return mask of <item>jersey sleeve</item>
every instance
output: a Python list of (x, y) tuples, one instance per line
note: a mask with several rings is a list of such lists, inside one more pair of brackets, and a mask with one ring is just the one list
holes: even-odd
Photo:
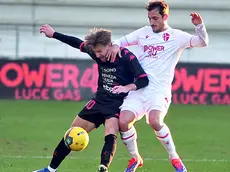
[(195, 28), (196, 35), (194, 35), (191, 39), (191, 47), (204, 47), (208, 45), (209, 41), (208, 33), (207, 33), (205, 25), (203, 23), (198, 25)]
[(91, 50), (85, 47), (84, 45), (84, 41), (79, 38), (72, 36), (65, 35), (61, 33), (57, 32), (55, 32), (53, 36), (53, 38), (54, 38), (73, 47), (73, 48), (77, 48), (78, 49), (82, 52), (89, 54), (89, 55), (92, 59), (97, 60), (95, 53)]
[(207, 32), (204, 24), (199, 24), (201, 25), (197, 25), (195, 28), (196, 35), (193, 35), (186, 32), (180, 31), (178, 36), (180, 44), (181, 49), (182, 48), (195, 47), (204, 47), (208, 45), (209, 40)]
[(143, 88), (144, 87), (148, 85), (149, 81), (147, 75), (143, 69), (135, 55), (127, 49), (123, 49), (122, 52), (122, 58), (128, 59), (127, 60), (128, 66), (130, 71), (131, 71), (132, 74), (135, 79), (134, 84), (136, 85), (137, 89)]
[(177, 35), (178, 43), (179, 41), (179, 46), (182, 48), (186, 48), (191, 47), (191, 40), (193, 35), (190, 34), (186, 32), (179, 30)]

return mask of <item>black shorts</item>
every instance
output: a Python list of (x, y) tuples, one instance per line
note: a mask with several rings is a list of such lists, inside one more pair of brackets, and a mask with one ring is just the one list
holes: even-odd
[(113, 118), (111, 117), (119, 118), (120, 111), (119, 107), (122, 105), (123, 101), (113, 101), (115, 100), (108, 102), (95, 99), (91, 99), (85, 106), (78, 115), (80, 117), (83, 119), (88, 121), (94, 123), (96, 128), (97, 128), (102, 124), (104, 124), (106, 119)]

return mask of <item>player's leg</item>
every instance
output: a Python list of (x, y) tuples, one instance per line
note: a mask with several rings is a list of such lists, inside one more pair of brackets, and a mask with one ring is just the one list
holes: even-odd
[(170, 131), (168, 127), (164, 122), (164, 115), (161, 111), (157, 110), (151, 110), (149, 113), (149, 124), (154, 131), (158, 139), (162, 144), (168, 153), (170, 159), (179, 158), (178, 154), (177, 154), (175, 146), (173, 141), (172, 138)]
[(172, 137), (171, 133), (168, 127), (164, 122), (164, 119), (168, 109), (170, 103), (167, 98), (166, 98), (163, 96), (156, 96), (157, 98), (158, 103), (154, 103), (156, 101), (152, 100), (151, 101), (155, 104), (153, 104), (149, 113), (148, 114), (147, 119), (149, 124), (154, 131), (158, 140), (159, 140), (166, 150), (168, 152), (170, 160), (171, 160), (172, 164), (177, 172), (186, 172), (186, 169), (184, 165), (180, 159), (177, 153)]
[[(57, 169), (61, 163), (71, 151), (69, 148), (67, 148), (64, 142), (64, 138), (63, 137), (55, 149), (53, 155), (52, 159), (48, 167), (41, 170), (34, 171), (37, 172), (56, 172), (57, 170)], [(84, 129), (88, 132), (92, 131), (95, 127), (95, 124), (85, 120), (78, 116), (77, 116), (73, 122), (71, 126), (72, 127), (80, 127)]]
[(122, 110), (120, 114), (119, 122), (120, 132), (121, 138), (123, 142), (127, 148), (132, 158), (138, 159), (140, 156), (138, 149), (137, 142), (137, 135), (136, 130), (134, 126), (135, 120), (136, 122), (136, 117), (134, 113), (132, 111), (128, 110)]
[(116, 144), (117, 134), (119, 130), (118, 122), (118, 118), (114, 117), (112, 117), (105, 120), (105, 132), (104, 145), (101, 152), (101, 160), (99, 170), (101, 172), (106, 172), (108, 169), (111, 163), (115, 153), (116, 149)]
[[(96, 101), (92, 100), (87, 103), (87, 104), (82, 110), (79, 114), (74, 120), (71, 125), (71, 127), (81, 127), (87, 131), (88, 132), (92, 131), (93, 129), (98, 127), (99, 125), (97, 119), (95, 118), (95, 114), (97, 111), (97, 110), (94, 106)], [(41, 170), (33, 171), (36, 172), (55, 172), (61, 163), (65, 158), (71, 151), (71, 150), (67, 148), (64, 142), (64, 138), (63, 137), (55, 149), (52, 159), (49, 166), (48, 167)], [(88, 106), (89, 105), (91, 106)]]
[(141, 101), (134, 97), (128, 97), (124, 102), (122, 106), (121, 107), (121, 111), (119, 119), (119, 123), (121, 138), (128, 151), (131, 156), (131, 158), (125, 171), (135, 171), (137, 167), (142, 167), (143, 165), (143, 161), (140, 155), (138, 150), (137, 139), (137, 135), (136, 130), (134, 126), (135, 121), (141, 119), (144, 113), (143, 112), (143, 104)]

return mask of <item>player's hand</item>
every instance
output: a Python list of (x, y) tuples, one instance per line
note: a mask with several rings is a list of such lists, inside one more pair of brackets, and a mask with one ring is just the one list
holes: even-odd
[(114, 62), (116, 59), (117, 53), (119, 56), (120, 57), (121, 57), (121, 53), (120, 48), (118, 45), (112, 45), (112, 46), (108, 51), (106, 55), (107, 62), (108, 61)]
[(200, 24), (203, 23), (202, 17), (201, 17), (199, 13), (193, 12), (189, 15), (192, 17), (191, 20), (192, 22), (195, 26)]
[(117, 94), (124, 93), (128, 93), (130, 91), (129, 88), (125, 87), (127, 86), (122, 86), (121, 85), (117, 86), (114, 86), (112, 89), (112, 93)]
[(55, 31), (50, 25), (46, 24), (47, 25), (43, 25), (40, 29), (40, 33), (43, 33), (47, 36), (45, 37), (53, 38), (54, 33)]

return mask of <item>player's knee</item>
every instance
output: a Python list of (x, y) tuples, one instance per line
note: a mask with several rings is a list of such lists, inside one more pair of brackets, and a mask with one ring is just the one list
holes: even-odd
[(155, 131), (159, 131), (163, 126), (164, 125), (163, 120), (162, 120), (156, 116), (152, 115), (153, 116), (149, 116), (149, 124)]
[(135, 116), (132, 112), (128, 111), (122, 111), (120, 115), (119, 122), (119, 126), (121, 131), (126, 131), (131, 128), (133, 124), (135, 121)]
[(156, 131), (158, 131), (164, 126), (159, 124), (161, 123), (159, 123), (155, 121), (153, 122), (151, 122), (149, 123), (152, 128)]

